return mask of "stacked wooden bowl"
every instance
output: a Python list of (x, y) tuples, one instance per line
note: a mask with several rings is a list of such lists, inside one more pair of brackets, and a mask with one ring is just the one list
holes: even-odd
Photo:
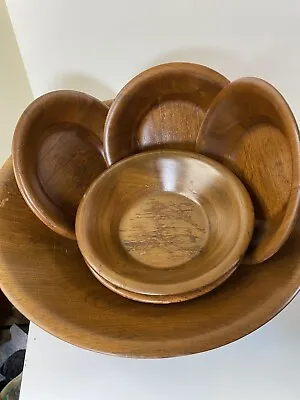
[(228, 170), (218, 163), (208, 158), (191, 153), (177, 151), (157, 150), (143, 153), (125, 159), (114, 165), (94, 182), (88, 190), (78, 210), (76, 222), (76, 234), (79, 246), (88, 266), (97, 278), (109, 288), (127, 297), (140, 301), (156, 303), (168, 303), (181, 301), (193, 298), (203, 294), (218, 286), (234, 272), (249, 245), (253, 229), (253, 209), (249, 195), (239, 180)]
[(133, 78), (119, 93), (110, 106), (86, 94), (73, 91), (59, 91), (46, 94), (29, 105), (19, 120), (14, 135), (12, 157), (0, 172), (0, 277), (1, 289), (26, 316), (48, 331), (65, 340), (88, 349), (127, 356), (162, 357), (201, 352), (233, 341), (261, 326), (283, 308), (300, 288), (300, 260), (298, 216), (300, 168), (298, 127), (287, 103), (274, 87), (259, 78), (242, 78), (230, 83), (224, 76), (202, 65), (183, 63), (172, 63), (154, 67)]

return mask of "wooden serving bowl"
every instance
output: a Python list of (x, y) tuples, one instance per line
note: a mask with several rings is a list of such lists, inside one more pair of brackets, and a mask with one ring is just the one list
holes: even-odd
[(105, 151), (109, 165), (128, 156), (145, 150), (167, 148), (194, 151), (195, 147), (195, 141), (205, 114), (214, 98), (229, 82), (224, 76), (209, 68), (198, 64), (186, 63), (172, 63), (161, 65), (148, 69), (131, 80), (118, 94), (110, 109), (105, 126), (104, 139)]
[(265, 81), (257, 78), (242, 78), (231, 83), (223, 89), (213, 102), (203, 122), (197, 141), (196, 151), (203, 153), (221, 162), (237, 174), (248, 189), (254, 205), (256, 223), (254, 236), (246, 260), (250, 263), (260, 263), (274, 255), (288, 238), (296, 220), (299, 203), (300, 171), (300, 158), (299, 133), (296, 121), (287, 103), (277, 90)]
[[(252, 204), (248, 193), (235, 175), (218, 163), (203, 156), (187, 152), (164, 150), (157, 150), (136, 155), (121, 161), (109, 169), (92, 183), (79, 207), (76, 219), (76, 234), (80, 250), (92, 269), (110, 283), (127, 291), (150, 295), (171, 295), (188, 294), (189, 298), (197, 296), (214, 288), (237, 267), (246, 250), (251, 239), (254, 219)], [(169, 302), (183, 300), (184, 296), (169, 297)]]
[(102, 137), (105, 120), (108, 112), (108, 107), (98, 100), (84, 93), (68, 90), (63, 90), (45, 94), (30, 104), (21, 117), (18, 123), (14, 134), (12, 151), (14, 171), (19, 188), (25, 200), (33, 212), (50, 228), (61, 235), (71, 239), (75, 239), (74, 225), (77, 208), (82, 197), (87, 188), (94, 179), (106, 169), (106, 163), (103, 156)]
[(132, 301), (116, 294), (101, 284), (92, 275), (81, 256), (76, 242), (55, 234), (36, 218), (26, 205), (17, 187), (10, 159), (0, 171), (0, 281), (1, 289), (15, 306), (27, 317), (42, 328), (63, 340), (86, 349), (130, 357), (168, 357), (201, 352), (227, 344), (253, 331), (265, 323), (282, 310), (299, 290), (300, 282), (300, 225), (299, 220), (289, 239), (276, 255), (256, 268), (251, 265), (240, 265), (232, 276), (220, 286), (204, 296), (186, 302), (160, 306)]

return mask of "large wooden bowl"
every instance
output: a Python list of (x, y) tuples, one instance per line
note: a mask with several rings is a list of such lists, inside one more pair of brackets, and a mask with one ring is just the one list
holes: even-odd
[(196, 150), (220, 161), (238, 175), (249, 191), (254, 205), (256, 225), (252, 242), (247, 255), (247, 262), (252, 263), (262, 262), (276, 253), (289, 236), (296, 220), (300, 196), (300, 152), (299, 133), (296, 121), (286, 101), (275, 88), (263, 80), (256, 78), (242, 78), (231, 83), (222, 90), (214, 100), (203, 122), (197, 141)]
[(97, 99), (84, 93), (68, 90), (62, 90), (48, 93), (40, 97), (28, 106), (22, 115), (17, 125), (13, 140), (13, 160), (15, 175), (21, 192), (30, 208), (45, 224), (56, 232), (68, 238), (75, 239), (75, 219), (77, 208), (82, 197), (87, 188), (94, 179), (106, 169), (106, 165), (103, 154), (102, 137), (105, 121), (108, 111), (108, 107)]
[(9, 160), (0, 172), (0, 282), (1, 288), (15, 306), (30, 319), (44, 329), (62, 339), (73, 344), (87, 349), (126, 356), (145, 357), (167, 357), (202, 352), (231, 342), (253, 331), (276, 315), (293, 297), (298, 291), (300, 283), (300, 223), (298, 222), (290, 238), (276, 255), (258, 267), (242, 265), (223, 285), (206, 295), (194, 300), (170, 305), (162, 305), (144, 304), (126, 299), (103, 286), (92, 276), (79, 252), (76, 242), (65, 239), (48, 229), (31, 212), (24, 201), (17, 187), (13, 173), (11, 160)]
[[(226, 168), (217, 162), (206, 157), (188, 152), (165, 150), (156, 150), (142, 153), (125, 159), (114, 165), (94, 181), (84, 196), (77, 213), (76, 222), (76, 232), (79, 248), (91, 267), (107, 281), (128, 291), (149, 295), (183, 295), (181, 300), (185, 300), (185, 294), (194, 292), (194, 297), (213, 289), (222, 281), (222, 277), (234, 271), (243, 257), (252, 236), (254, 218), (251, 200), (246, 190), (238, 178)], [(178, 297), (172, 297), (173, 301), (178, 301)]]

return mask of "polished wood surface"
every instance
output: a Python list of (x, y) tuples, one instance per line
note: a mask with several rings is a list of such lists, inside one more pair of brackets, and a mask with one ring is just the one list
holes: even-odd
[(209, 68), (198, 64), (186, 63), (171, 63), (157, 66), (143, 72), (134, 78), (120, 91), (112, 105), (106, 122), (104, 136), (104, 143), (107, 160), (109, 165), (127, 156), (146, 150), (158, 148), (168, 148), (193, 151), (195, 147), (195, 141), (205, 114), (214, 98), (229, 82), (224, 76)]
[(252, 236), (254, 217), (251, 200), (244, 187), (234, 174), (220, 164), (203, 156), (181, 151), (157, 150), (142, 153), (126, 159), (113, 166), (93, 182), (84, 197), (79, 207), (76, 219), (76, 232), (79, 248), (91, 267), (107, 281), (127, 291), (151, 295), (169, 295), (195, 292), (195, 296), (215, 287), (222, 281), (222, 277), (238, 265), (247, 249)]
[(103, 155), (102, 136), (108, 107), (96, 99), (84, 93), (68, 90), (63, 90), (49, 93), (39, 98), (29, 105), (21, 117), (16, 128), (13, 141), (13, 158), (15, 175), (20, 189), (27, 203), (34, 213), (49, 227), (58, 233), (68, 238), (75, 239), (74, 225), (78, 205), (85, 191), (92, 181), (107, 168)]
[(153, 295), (145, 294), (134, 292), (129, 291), (120, 287), (116, 286), (110, 282), (105, 279), (92, 268), (86, 259), (85, 261), (91, 272), (95, 277), (95, 278), (109, 289), (122, 296), (129, 299), (145, 303), (162, 304), (168, 304), (181, 302), (193, 299), (200, 296), (204, 295), (223, 283), (227, 279), (231, 276), (232, 273), (236, 270), (236, 266), (235, 266), (218, 280), (218, 282), (214, 282), (213, 284), (191, 292), (175, 295)]
[(203, 153), (221, 162), (237, 174), (246, 186), (252, 198), (254, 204), (256, 224), (253, 239), (246, 260), (250, 263), (259, 263), (267, 259), (277, 252), (289, 236), (296, 220), (299, 201), (300, 169), (299, 132), (296, 122), (288, 105), (278, 91), (266, 82), (257, 78), (242, 78), (228, 85), (215, 99), (203, 122), (197, 141), (196, 151)]
[(144, 304), (125, 299), (103, 286), (92, 276), (79, 252), (76, 242), (64, 238), (56, 234), (46, 227), (34, 216), (25, 203), (17, 187), (10, 159), (0, 171), (0, 281), (1, 289), (22, 313), (45, 330), (72, 344), (92, 350), (128, 356), (145, 357), (167, 357), (200, 352), (220, 346), (246, 335), (266, 322), (280, 311), (291, 299), (299, 289), (300, 281), (300, 224), (298, 223), (289, 240), (277, 254), (258, 268), (242, 264), (229, 279), (218, 288), (204, 296), (182, 303), (163, 305)]
[(241, 264), (231, 277), (218, 288), (203, 296), (186, 302), (168, 305), (143, 304), (126, 299), (101, 285), (92, 275), (81, 256), (76, 243), (56, 234), (43, 225), (33, 214), (26, 205), (17, 187), (10, 159), (0, 171), (0, 281), (1, 289), (22, 313), (45, 330), (68, 342), (87, 349), (126, 356), (147, 357), (168, 357), (199, 352), (218, 347), (244, 336), (262, 325), (279, 312), (291, 299), (299, 289), (300, 281), (300, 226), (298, 222), (289, 240), (277, 254), (258, 268)]

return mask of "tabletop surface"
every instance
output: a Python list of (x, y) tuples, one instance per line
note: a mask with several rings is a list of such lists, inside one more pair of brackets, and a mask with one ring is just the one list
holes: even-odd
[[(82, 90), (103, 99), (112, 98), (128, 80), (143, 69), (159, 63), (171, 61), (190, 61), (207, 65), (219, 71), (231, 80), (243, 76), (256, 76), (266, 79), (277, 87), (287, 99), (299, 121), (300, 115), (300, 81), (297, 74), (300, 69), (300, 56), (296, 46), (300, 32), (300, 8), (297, 1), (274, 2), (270, 0), (261, 1), (213, 0), (206, 2), (199, 0), (153, 0), (149, 2), (136, 0), (118, 1), (69, 0), (48, 2), (37, 0), (6, 0), (7, 5), (34, 98), (50, 90), (64, 88)], [(299, 315), (300, 295), (283, 312), (265, 326), (249, 336), (222, 348), (198, 355), (164, 360), (143, 360), (125, 359), (94, 353), (74, 347), (55, 338), (31, 324), (22, 391), (21, 400), (69, 400), (102, 398), (107, 399), (152, 399), (166, 397), (176, 399), (195, 396), (211, 400), (265, 399), (297, 399), (300, 388), (297, 369), (300, 347), (300, 324)], [(10, 139), (12, 132), (8, 132), (6, 140)]]

